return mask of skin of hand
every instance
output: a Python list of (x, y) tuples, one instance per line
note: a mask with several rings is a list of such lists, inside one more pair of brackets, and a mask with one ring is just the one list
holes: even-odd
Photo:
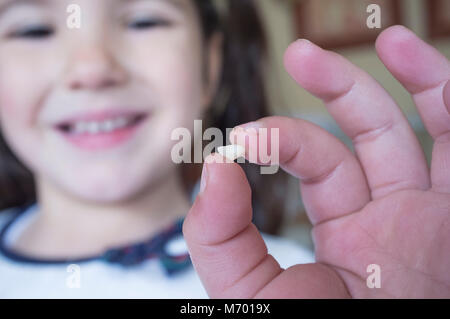
[[(405, 116), (390, 95), (372, 77), (337, 54), (320, 48), (306, 40), (298, 40), (289, 47), (285, 56), (285, 66), (290, 74), (302, 87), (323, 100), (329, 112), (342, 129), (353, 140), (354, 153), (335, 137), (316, 125), (300, 119), (269, 117), (243, 126), (231, 134), (249, 134), (248, 127), (279, 128), (279, 163), (284, 170), (299, 178), (302, 196), (313, 229), (316, 263), (295, 265), (284, 270), (270, 254), (258, 230), (252, 223), (251, 190), (244, 173), (237, 163), (220, 163), (220, 155), (214, 154), (207, 158), (202, 175), (202, 189), (184, 222), (183, 229), (193, 263), (210, 297), (219, 298), (450, 298), (450, 63), (445, 57), (403, 26), (394, 26), (381, 33), (376, 43), (376, 50), (381, 60), (396, 79), (411, 93), (424, 124), (434, 141), (431, 168), (427, 164), (423, 150)], [(372, 264), (380, 265), (381, 288), (367, 288), (367, 267)]]

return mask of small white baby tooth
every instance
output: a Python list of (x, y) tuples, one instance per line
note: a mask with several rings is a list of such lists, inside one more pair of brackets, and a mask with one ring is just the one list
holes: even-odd
[(87, 129), (90, 134), (98, 134), (100, 131), (100, 123), (96, 122), (90, 122), (89, 124), (88, 122), (88, 126)]
[(85, 122), (77, 122), (73, 127), (73, 133), (77, 134), (81, 134), (86, 132), (87, 130), (87, 123)]
[(231, 144), (231, 145), (219, 147), (218, 148), (217, 150), (219, 154), (225, 157), (231, 161), (233, 161), (245, 155), (245, 148), (240, 145)]
[(106, 132), (110, 132), (114, 130), (115, 128), (114, 122), (112, 120), (108, 120), (106, 121), (101, 123), (101, 131)]

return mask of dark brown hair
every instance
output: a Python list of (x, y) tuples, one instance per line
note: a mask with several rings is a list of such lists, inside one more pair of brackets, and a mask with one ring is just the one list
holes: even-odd
[[(266, 93), (264, 82), (264, 70), (267, 44), (260, 17), (253, 0), (227, 0), (227, 14), (220, 15), (212, 0), (193, 0), (199, 13), (206, 44), (216, 32), (221, 32), (224, 38), (222, 75), (218, 91), (208, 114), (207, 119), (212, 126), (220, 128), (225, 133), (227, 128), (232, 128), (239, 124), (256, 120), (268, 115)], [(254, 212), (254, 222), (263, 231), (270, 233), (276, 233), (281, 223), (281, 218), (283, 211), (283, 187), (286, 177), (281, 171), (275, 175), (260, 175), (258, 166), (245, 164), (244, 168), (253, 190), (252, 197)], [(0, 209), (29, 205), (36, 200), (34, 180), (31, 173), (16, 157), (7, 145), (4, 139), (0, 133)], [(190, 189), (189, 181), (196, 181), (201, 170), (201, 165), (186, 165), (183, 170), (186, 186)]]
[[(225, 133), (227, 128), (232, 128), (240, 124), (256, 120), (269, 115), (265, 85), (265, 71), (267, 47), (267, 42), (261, 18), (253, 0), (227, 0), (227, 12), (221, 20), (211, 0), (195, 0), (202, 20), (205, 39), (209, 40), (215, 32), (221, 32), (224, 37), (222, 77), (215, 101), (208, 116), (212, 126), (220, 128)], [(261, 175), (258, 167), (254, 165), (244, 165), (244, 169), (252, 187), (252, 200), (254, 212), (254, 222), (263, 232), (275, 234), (280, 228), (284, 211), (284, 192), (287, 180), (287, 174), (281, 171), (274, 175)]]

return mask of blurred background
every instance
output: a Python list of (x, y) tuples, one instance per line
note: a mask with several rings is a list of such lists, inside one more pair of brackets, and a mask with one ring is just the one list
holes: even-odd
[[(374, 44), (377, 35), (385, 28), (395, 24), (401, 24), (411, 29), (423, 39), (431, 44), (450, 59), (450, 0), (263, 0), (258, 1), (270, 40), (270, 64), (267, 81), (269, 87), (272, 110), (276, 115), (287, 115), (306, 119), (319, 125), (341, 139), (350, 147), (350, 142), (327, 112), (321, 101), (298, 86), (285, 71), (283, 65), (283, 55), (289, 44), (298, 38), (305, 38), (325, 48), (338, 52), (355, 64), (365, 70), (381, 83), (400, 105), (415, 131), (424, 148), (428, 160), (431, 160), (432, 140), (423, 127), (411, 97), (386, 69), (376, 55)], [(285, 219), (281, 234), (311, 248), (310, 231), (311, 227), (306, 216), (301, 200), (298, 195), (298, 184), (296, 180), (290, 180), (289, 212)], [(382, 29), (369, 29), (365, 23), (370, 15), (366, 10), (369, 4), (380, 4)]]
[[(269, 38), (270, 49), (267, 82), (272, 113), (279, 115), (291, 116), (308, 120), (324, 128), (351, 147), (351, 142), (343, 133), (328, 113), (320, 100), (314, 97), (295, 83), (283, 68), (283, 56), (287, 47), (298, 38), (305, 38), (327, 49), (335, 51), (348, 59), (356, 65), (365, 70), (381, 83), (399, 104), (415, 131), (425, 151), (428, 161), (431, 159), (432, 140), (425, 130), (410, 95), (393, 77), (386, 69), (377, 56), (374, 45), (377, 35), (390, 25), (401, 24), (411, 29), (423, 39), (431, 44), (450, 59), (450, 0), (254, 0), (261, 12)], [(307, 218), (299, 193), (298, 180), (291, 178), (287, 196), (288, 212), (284, 219), (280, 235), (285, 236), (307, 247), (313, 249), (310, 234), (311, 226)], [(369, 16), (367, 9), (370, 4), (378, 4), (381, 9), (381, 29), (369, 29), (366, 22)], [(198, 165), (196, 170), (192, 170), (192, 176), (186, 176), (188, 180), (196, 181), (201, 171), (202, 165)], [(215, 0), (220, 5), (229, 0)], [(4, 194), (8, 190), (0, 189), (0, 193)], [(15, 167), (8, 167), (7, 170), (15, 170)]]

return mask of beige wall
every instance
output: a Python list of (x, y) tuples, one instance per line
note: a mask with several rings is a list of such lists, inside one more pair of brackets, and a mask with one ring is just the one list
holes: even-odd
[[(271, 89), (271, 103), (276, 113), (281, 114), (287, 114), (308, 119), (324, 127), (335, 134), (345, 139), (342, 133), (328, 114), (320, 101), (298, 86), (294, 82), (285, 71), (283, 65), (283, 54), (288, 45), (296, 39), (294, 28), (293, 16), (290, 1), (276, 0), (258, 0), (266, 21), (271, 42), (272, 66), (270, 70), (268, 82)], [(423, 127), (416, 113), (411, 97), (386, 69), (377, 56), (373, 46), (361, 46), (353, 48), (336, 51), (342, 54), (355, 64), (365, 70), (379, 81), (396, 100), (406, 113), (409, 119), (425, 144), (429, 154), (429, 142), (427, 136), (422, 134)], [(426, 35), (426, 28), (424, 22), (425, 0), (403, 0), (402, 3), (405, 25), (413, 30), (423, 39)], [(433, 43), (440, 51), (450, 59), (450, 39), (445, 39)]]

